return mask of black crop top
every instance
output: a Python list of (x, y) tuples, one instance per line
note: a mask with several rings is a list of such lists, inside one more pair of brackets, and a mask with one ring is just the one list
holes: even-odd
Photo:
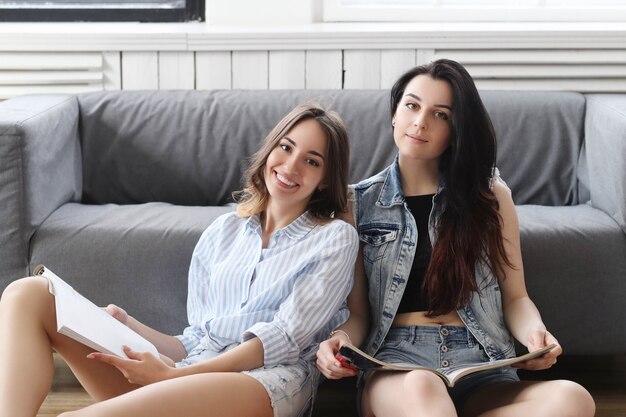
[(428, 306), (422, 290), (425, 273), (429, 263), (432, 249), (428, 229), (428, 224), (430, 213), (432, 209), (434, 194), (426, 195), (405, 197), (406, 203), (414, 218), (417, 226), (418, 239), (416, 251), (407, 284), (401, 301), (397, 311), (398, 314), (403, 313), (415, 312), (428, 310)]

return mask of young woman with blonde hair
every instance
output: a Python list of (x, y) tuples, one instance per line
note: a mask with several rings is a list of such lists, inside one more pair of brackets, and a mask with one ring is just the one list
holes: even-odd
[(333, 216), (346, 207), (349, 152), (347, 132), (337, 115), (316, 105), (304, 105), (296, 108), (278, 123), (252, 160), (236, 212), (220, 216), (204, 231), (194, 251), (189, 272), (188, 314), (190, 325), (180, 336), (169, 336), (143, 325), (117, 306), (107, 306), (107, 311), (120, 321), (153, 342), (162, 356), (126, 350), (129, 359), (98, 353), (56, 331), (54, 300), (43, 277), (31, 277), (16, 281), (7, 287), (0, 302), (0, 416), (34, 417), (50, 388), (53, 373), (52, 350), (56, 350), (66, 361), (96, 403), (81, 410), (66, 412), (62, 416), (168, 417), (245, 416), (302, 416), (310, 409), (320, 375), (315, 366), (316, 345), (349, 316), (344, 302), (352, 286), (358, 238), (353, 227)]

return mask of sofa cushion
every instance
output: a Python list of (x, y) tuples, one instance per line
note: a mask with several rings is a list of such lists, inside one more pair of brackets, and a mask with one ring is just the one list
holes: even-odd
[[(603, 212), (588, 205), (582, 204), (569, 207), (551, 207), (527, 205), (517, 207), (520, 223), (521, 243), (527, 290), (531, 298), (537, 305), (547, 327), (561, 343), (565, 352), (569, 354), (602, 354), (621, 351), (626, 344), (626, 337), (623, 331), (623, 325), (626, 321), (626, 311), (623, 307), (623, 301), (626, 297), (626, 285), (622, 285), (626, 277), (626, 237), (612, 218)], [(603, 321), (603, 325), (598, 326), (598, 320)], [(563, 305), (569, 306), (565, 311)]]
[(503, 177), (512, 190), (515, 204), (532, 204), (552, 206), (579, 204), (577, 176), (578, 160), (583, 141), (583, 127), (585, 107), (585, 99), (581, 94), (562, 92), (534, 92), (512, 91), (508, 92), (484, 91), (481, 96), (492, 119), (498, 142), (498, 158), (497, 163)]
[(382, 169), (392, 160), (395, 153), (388, 113), (388, 93), (384, 91), (282, 91), (147, 91), (101, 92), (79, 95), (81, 113), (80, 132), (83, 156), (84, 202), (129, 204), (159, 201), (185, 205), (221, 205), (231, 201), (231, 193), (242, 188), (241, 175), (248, 159), (277, 122), (295, 106), (306, 101), (317, 101), (339, 112), (348, 125), (354, 151), (352, 155), (351, 172), (352, 180), (357, 181)]
[[(60, 208), (44, 222), (32, 240), (31, 270), (36, 264), (43, 263), (85, 296), (99, 305), (118, 304), (141, 321), (168, 333), (179, 334), (186, 325), (187, 272), (194, 247), (201, 234), (215, 218), (224, 213), (232, 211), (232, 207), (185, 207), (162, 203), (152, 203), (122, 206), (111, 204), (99, 206), (68, 203)], [(122, 281), (132, 281), (132, 285)]]
[[(281, 117), (298, 104), (311, 100), (320, 102), (337, 111), (345, 121), (351, 138), (351, 158), (350, 181), (355, 183), (383, 169), (395, 156), (389, 112), (389, 93), (385, 90), (237, 90), (231, 91), (136, 91), (87, 93), (79, 96), (81, 142), (83, 157), (84, 202), (129, 204), (159, 201), (185, 205), (220, 205), (231, 201), (231, 193), (241, 188), (241, 174), (246, 161)], [(498, 137), (498, 166), (512, 190), (516, 204), (569, 205), (578, 203), (577, 165), (582, 143), (585, 99), (581, 94), (553, 92), (497, 92), (483, 91), (481, 95), (492, 118)]]

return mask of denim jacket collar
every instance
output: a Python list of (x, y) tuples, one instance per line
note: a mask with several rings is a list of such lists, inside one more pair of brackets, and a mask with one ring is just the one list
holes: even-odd
[(390, 207), (394, 205), (403, 204), (405, 200), (402, 188), (402, 181), (399, 167), (398, 156), (396, 156), (392, 165), (388, 167), (385, 179), (383, 184), (376, 204), (382, 207)]
[[(397, 154), (392, 164), (387, 168), (385, 177), (376, 205), (382, 207), (389, 207), (400, 204), (404, 204), (405, 198), (402, 186), (402, 180), (399, 165), (399, 157)], [(439, 185), (435, 197), (436, 199), (445, 187), (445, 181), (442, 175), (440, 175)]]

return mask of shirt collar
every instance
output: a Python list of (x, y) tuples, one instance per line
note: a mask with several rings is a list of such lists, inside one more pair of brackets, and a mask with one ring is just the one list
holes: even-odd
[[(309, 211), (306, 211), (287, 226), (279, 230), (275, 234), (275, 236), (279, 236), (283, 234), (293, 240), (299, 240), (303, 238), (318, 225), (313, 216)], [(245, 226), (246, 231), (254, 231), (260, 235), (261, 231), (260, 214), (255, 214), (247, 219)]]

